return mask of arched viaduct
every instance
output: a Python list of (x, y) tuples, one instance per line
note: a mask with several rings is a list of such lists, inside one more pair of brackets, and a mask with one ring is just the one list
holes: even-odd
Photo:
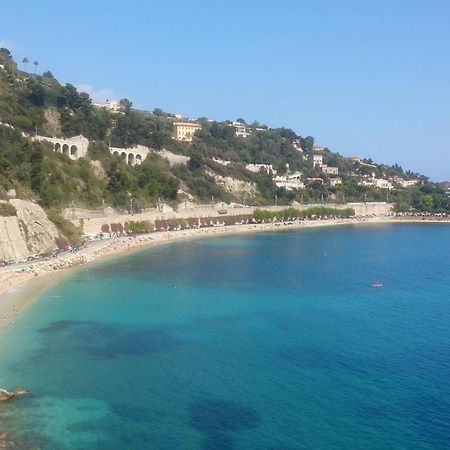
[(56, 138), (54, 137), (36, 136), (32, 138), (39, 141), (47, 141), (53, 145), (53, 151), (64, 154), (71, 159), (75, 160), (80, 158), (86, 156), (88, 150), (89, 140), (82, 135), (74, 137), (65, 139), (66, 138)]
[(137, 145), (132, 147), (127, 148), (123, 148), (109, 147), (109, 151), (115, 156), (119, 157), (125, 162), (131, 165), (137, 165), (141, 164), (144, 159), (146, 159), (150, 151), (148, 147), (141, 145)]

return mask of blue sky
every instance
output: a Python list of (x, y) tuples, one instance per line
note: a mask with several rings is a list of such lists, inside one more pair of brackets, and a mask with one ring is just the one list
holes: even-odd
[(40, 71), (50, 70), (61, 81), (84, 87), (95, 97), (131, 98), (135, 106), (151, 110), (156, 107), (190, 117), (206, 116), (218, 120), (244, 118), (249, 121), (258, 120), (272, 127), (285, 126), (293, 128), (298, 134), (314, 136), (317, 143), (345, 155), (361, 155), (390, 164), (397, 162), (407, 169), (422, 172), (437, 181), (450, 178), (450, 1), (430, 0), (325, 1), (249, 0), (133, 1), (41, 1), (0, 0), (0, 44), (9, 47), (17, 61), (25, 57), (40, 61)]

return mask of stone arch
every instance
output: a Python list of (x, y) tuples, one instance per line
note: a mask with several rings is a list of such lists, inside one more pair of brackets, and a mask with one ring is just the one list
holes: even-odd
[(122, 161), (126, 161), (125, 162), (127, 161), (127, 156), (125, 152), (123, 152), (120, 154)]
[(142, 156), (139, 154), (137, 154), (135, 158), (135, 164), (140, 165), (142, 162)]
[(135, 164), (134, 154), (133, 153), (129, 153), (128, 158), (128, 164), (133, 165)]
[(113, 156), (118, 157), (120, 156), (118, 151), (114, 151), (113, 154)]
[(62, 149), (62, 153), (68, 156), (69, 156), (69, 148), (68, 144), (63, 144)]
[(54, 147), (54, 151), (60, 153), (62, 152), (61, 145), (61, 144), (57, 142), (58, 143), (55, 143)]
[(78, 150), (77, 146), (73, 145), (70, 148), (70, 156), (74, 158), (75, 159), (77, 159), (78, 155)]

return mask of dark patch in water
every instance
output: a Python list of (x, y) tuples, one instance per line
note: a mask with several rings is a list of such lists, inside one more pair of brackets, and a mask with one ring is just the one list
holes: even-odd
[(229, 433), (255, 428), (259, 426), (261, 418), (257, 412), (251, 408), (242, 405), (236, 402), (217, 400), (207, 400), (194, 403), (189, 409), (190, 421), (191, 426), (206, 435), (202, 445), (203, 450), (221, 449), (226, 450), (234, 448), (233, 438)]
[(408, 416), (413, 422), (417, 434), (436, 447), (444, 448), (448, 448), (450, 440), (450, 403), (432, 395), (425, 394), (408, 403), (403, 410), (408, 412)]
[(235, 449), (233, 437), (228, 434), (219, 432), (217, 432), (208, 435), (203, 441), (201, 447), (202, 450), (232, 450), (234, 447)]
[(208, 433), (212, 432), (231, 431), (239, 431), (257, 427), (261, 421), (260, 415), (252, 409), (235, 402), (216, 400), (207, 400), (194, 403), (189, 409), (191, 421), (191, 425), (198, 430)]
[[(142, 355), (169, 350), (175, 346), (180, 344), (180, 341), (172, 337), (166, 332), (162, 330), (145, 328), (139, 329), (124, 327), (120, 325), (109, 324), (93, 321), (59, 321), (51, 324), (47, 327), (40, 330), (50, 340), (56, 344), (61, 340), (61, 333), (70, 335), (70, 341), (77, 348), (94, 357), (111, 358), (123, 355)], [(49, 346), (51, 349), (54, 345)]]

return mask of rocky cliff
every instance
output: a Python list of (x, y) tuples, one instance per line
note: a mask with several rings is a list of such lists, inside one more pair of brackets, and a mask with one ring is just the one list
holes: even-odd
[(59, 235), (57, 228), (48, 218), (44, 210), (38, 205), (30, 201), (16, 199), (12, 199), (8, 202), (16, 209), (16, 216), (0, 216), (0, 260), (12, 260), (17, 261), (35, 254), (54, 250), (56, 246), (55, 240)]

